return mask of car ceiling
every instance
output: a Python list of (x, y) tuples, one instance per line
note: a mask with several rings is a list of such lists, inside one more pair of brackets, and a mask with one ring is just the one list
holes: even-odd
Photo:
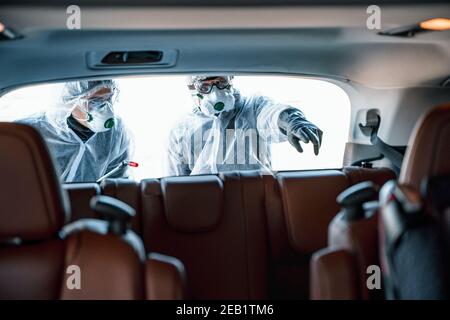
[[(401, 133), (394, 135), (395, 122), (383, 131), (387, 141), (393, 144), (405, 144), (413, 124), (423, 109), (420, 105), (436, 103), (449, 98), (449, 88), (442, 88), (443, 82), (450, 77), (450, 31), (420, 33), (410, 38), (378, 35), (378, 30), (367, 30), (367, 5), (359, 5), (254, 7), (236, 7), (218, 8), (212, 7), (96, 6), (81, 6), (82, 30), (66, 30), (66, 7), (59, 5), (43, 7), (27, 6), (27, 1), (14, 1), (15, 5), (2, 5), (0, 7), (0, 21), (24, 35), (22, 40), (0, 41), (0, 90), (6, 91), (25, 84), (81, 78), (142, 74), (213, 73), (249, 73), (292, 74), (334, 81), (346, 89), (352, 100), (352, 92), (364, 97), (353, 110), (352, 121), (357, 121), (358, 108), (374, 106), (387, 109), (402, 101), (412, 102), (410, 117)], [(121, 50), (152, 50), (175, 51), (177, 55), (174, 65), (124, 69), (93, 69), (86, 64), (90, 53), (116, 51)], [(383, 1), (390, 4), (381, 7), (382, 30), (416, 23), (434, 17), (450, 17), (450, 3), (402, 5), (400, 1)], [(367, 99), (384, 93), (390, 100), (379, 99), (378, 104)], [(428, 88), (435, 91), (429, 100), (425, 91), (413, 88)], [(57, 1), (46, 1), (51, 5)], [(93, 1), (99, 5), (103, 1)]]
[[(82, 6), (129, 6), (133, 5), (142, 6), (242, 6), (259, 6), (302, 5), (369, 5), (373, 4), (382, 5), (405, 4), (419, 4), (442, 3), (447, 3), (447, 0), (379, 0), (375, 3), (371, 0), (78, 0), (75, 4)], [(40, 0), (38, 3), (34, 0), (4, 0), (1, 2), (5, 4), (20, 5), (70, 5), (75, 3), (70, 0)]]
[(0, 81), (0, 86), (5, 87), (14, 86), (23, 82), (35, 82), (68, 78), (75, 75), (86, 77), (98, 75), (100, 70), (89, 69), (86, 63), (86, 55), (90, 52), (104, 52), (126, 50), (177, 50), (178, 58), (175, 65), (167, 68), (158, 66), (138, 69), (104, 69), (100, 71), (103, 75), (157, 73), (206, 72), (210, 71), (237, 72), (293, 73), (309, 76), (335, 78), (344, 81), (349, 80), (373, 87), (391, 87), (421, 85), (438, 86), (450, 76), (450, 32), (445, 32), (447, 42), (442, 42), (442, 36), (437, 38), (432, 34), (425, 34), (413, 39), (401, 39), (381, 36), (363, 29), (312, 28), (306, 29), (201, 30), (115, 31), (96, 30), (31, 32), (26, 34), (26, 40), (6, 41), (0, 44), (2, 58), (0, 62), (3, 77)]
[[(148, 50), (177, 50), (178, 58), (175, 66), (140, 69), (102, 70), (103, 75), (142, 73), (168, 73), (217, 71), (232, 72), (256, 72), (293, 73), (310, 76), (327, 77), (356, 82), (371, 87), (438, 86), (450, 76), (450, 31), (423, 33), (411, 38), (396, 37), (379, 35), (377, 30), (368, 30), (365, 26), (367, 15), (365, 6), (337, 7), (248, 8), (195, 8), (139, 8), (81, 7), (82, 30), (66, 30), (66, 7), (32, 7), (2, 6), (0, 10), (0, 21), (23, 34), (24, 39), (9, 41), (0, 41), (0, 66), (3, 76), (0, 80), (0, 89), (26, 83), (71, 78), (75, 76), (86, 77), (99, 75), (99, 71), (88, 68), (86, 64), (86, 54), (91, 51)], [(450, 12), (450, 4), (382, 7), (382, 28), (387, 29), (397, 26), (410, 24)]]

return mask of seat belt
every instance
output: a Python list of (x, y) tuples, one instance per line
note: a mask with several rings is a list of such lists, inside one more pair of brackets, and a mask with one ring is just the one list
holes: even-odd
[(387, 144), (377, 135), (381, 119), (378, 114), (372, 113), (370, 109), (366, 116), (366, 124), (364, 125), (360, 123), (359, 126), (360, 129), (365, 136), (370, 136), (370, 141), (372, 145), (376, 147), (378, 151), (392, 162), (394, 166), (400, 169), (403, 161), (404, 153), (399, 150), (395, 147)]
[(371, 143), (378, 149), (380, 153), (389, 159), (397, 168), (401, 168), (402, 163), (404, 155), (404, 154), (399, 151), (394, 147), (390, 145), (387, 144), (379, 138), (376, 131), (372, 131), (370, 138)]

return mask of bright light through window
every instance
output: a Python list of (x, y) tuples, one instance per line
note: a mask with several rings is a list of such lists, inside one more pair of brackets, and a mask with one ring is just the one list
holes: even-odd
[[(233, 82), (235, 87), (239, 89), (244, 96), (255, 94), (267, 96), (281, 103), (285, 103), (301, 109), (309, 120), (323, 130), (323, 141), (319, 156), (315, 156), (311, 144), (306, 145), (303, 153), (299, 153), (287, 142), (272, 145), (272, 170), (297, 170), (327, 168), (338, 168), (342, 166), (345, 143), (347, 142), (350, 117), (350, 103), (348, 97), (342, 89), (335, 85), (325, 81), (279, 76), (236, 76)], [(122, 118), (134, 137), (134, 157), (130, 159), (139, 163), (139, 168), (132, 168), (134, 178), (139, 179), (164, 176), (169, 132), (176, 122), (191, 111), (192, 103), (184, 76), (149, 76), (145, 77), (123, 78), (117, 80), (120, 90), (119, 100), (115, 106), (116, 113)], [(62, 86), (58, 84), (48, 84), (19, 89), (8, 94), (0, 99), (0, 121), (12, 121), (24, 118), (34, 113), (44, 111), (53, 103), (58, 103)]]

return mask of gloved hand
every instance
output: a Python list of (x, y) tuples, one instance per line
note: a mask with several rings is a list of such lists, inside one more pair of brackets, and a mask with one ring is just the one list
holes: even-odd
[(289, 142), (295, 147), (298, 152), (303, 152), (300, 142), (306, 143), (311, 142), (314, 146), (314, 151), (315, 155), (318, 155), (322, 140), (323, 132), (316, 126), (312, 123), (307, 120), (306, 119), (300, 110), (294, 108), (290, 108), (281, 112), (279, 116), (278, 123), (281, 132), (287, 136)]

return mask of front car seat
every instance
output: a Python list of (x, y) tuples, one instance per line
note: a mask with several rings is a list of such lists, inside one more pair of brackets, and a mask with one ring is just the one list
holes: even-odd
[(450, 258), (449, 254), (450, 202), (450, 103), (436, 108), (422, 117), (416, 126), (411, 137), (410, 147), (407, 151), (401, 172), (398, 185), (392, 181), (385, 184), (380, 192), (381, 215), (380, 224), (380, 258), (386, 286), (387, 299), (450, 299)]
[[(450, 140), (450, 104), (436, 108), (419, 120), (411, 137), (411, 142), (400, 173), (399, 184), (392, 180), (386, 183), (380, 191), (379, 211), (376, 206), (367, 208), (355, 219), (345, 219), (348, 209), (337, 215), (329, 225), (329, 247), (315, 253), (311, 260), (311, 298), (316, 299), (345, 299), (426, 298), (445, 297), (448, 292), (448, 275), (443, 275), (448, 255), (442, 254), (447, 246), (440, 241), (446, 236), (437, 236), (436, 230), (443, 229), (435, 226), (446, 219), (441, 219), (430, 224), (430, 219), (424, 219), (420, 215), (422, 211), (420, 192), (421, 181), (427, 178), (450, 173), (450, 149), (448, 141)], [(356, 205), (361, 206), (372, 196), (365, 191), (375, 190), (371, 186), (359, 184), (347, 190), (347, 197), (352, 196)], [(375, 267), (383, 272), (385, 283), (380, 286), (382, 290), (369, 290), (367, 269)], [(399, 269), (392, 264), (393, 247), (400, 248), (399, 243), (404, 234), (404, 239), (411, 239), (410, 243), (405, 241), (397, 257)], [(421, 232), (412, 237), (405, 232), (411, 227), (424, 227), (416, 229)], [(397, 285), (410, 292), (406, 295), (398, 296), (402, 288), (394, 288)], [(442, 276), (433, 276), (425, 271), (433, 269)], [(399, 219), (407, 210), (411, 219)], [(416, 247), (421, 239), (428, 239), (421, 248)], [(412, 269), (421, 266), (413, 277)], [(403, 279), (395, 279), (397, 275), (404, 275)], [(433, 253), (437, 263), (432, 263)], [(394, 271), (403, 268), (403, 273)], [(408, 249), (416, 245), (415, 251)], [(433, 235), (423, 236), (430, 231)], [(433, 240), (436, 245), (431, 245)], [(405, 288), (405, 284), (411, 285)]]
[(183, 297), (183, 268), (181, 263), (173, 258), (153, 254), (146, 258), (140, 239), (128, 230), (122, 235), (111, 233), (107, 222), (98, 220), (79, 220), (75, 224), (65, 225), (69, 217), (69, 206), (67, 197), (62, 188), (54, 169), (51, 157), (42, 138), (33, 128), (24, 125), (8, 123), (0, 123), (0, 204), (0, 299), (178, 299)]

